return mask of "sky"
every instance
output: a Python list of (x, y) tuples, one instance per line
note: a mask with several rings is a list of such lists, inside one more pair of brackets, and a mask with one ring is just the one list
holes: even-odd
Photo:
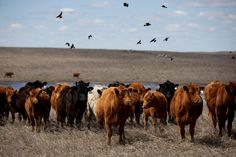
[[(236, 0), (0, 0), (0, 11), (1, 15), (0, 26), (0, 47), (38, 47), (61, 48), (67, 48), (65, 42), (73, 43), (76, 48), (107, 49), (147, 50), (160, 51), (219, 51), (232, 51), (236, 50)], [(59, 19), (55, 17), (62, 11), (63, 13), (63, 18)], [(151, 23), (151, 26), (143, 27), (146, 22)], [(124, 2), (128, 3), (129, 7), (122, 6)], [(154, 43), (149, 42), (154, 38), (158, 40)], [(164, 37), (169, 37), (169, 41), (163, 41)], [(162, 8), (161, 5), (165, 5), (169, 8)], [(142, 44), (136, 44), (140, 39)], [(92, 39), (87, 38), (91, 33)]]

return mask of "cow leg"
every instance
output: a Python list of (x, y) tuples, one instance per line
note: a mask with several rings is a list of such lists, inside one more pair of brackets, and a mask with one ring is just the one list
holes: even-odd
[(138, 125), (140, 125), (140, 119), (141, 107), (140, 106), (142, 105), (138, 104), (135, 109), (135, 120)]
[(189, 130), (191, 138), (191, 141), (194, 142), (194, 131), (196, 123), (196, 119), (194, 122), (194, 120), (190, 123)]
[(148, 116), (145, 112), (144, 114), (144, 129), (147, 130), (147, 126)]
[(12, 121), (13, 124), (15, 120), (15, 112), (13, 111), (11, 111)]
[(111, 140), (112, 132), (111, 125), (106, 122), (105, 122), (106, 136), (106, 144), (109, 145), (111, 144)]
[(224, 123), (222, 118), (220, 117), (218, 117), (218, 124), (219, 132), (219, 136), (222, 137), (222, 128), (224, 127)]
[(232, 124), (232, 123), (234, 119), (234, 111), (232, 110), (231, 112), (230, 110), (227, 116), (228, 120), (227, 126), (228, 132), (228, 136), (230, 137), (231, 136)]
[(35, 129), (35, 122), (34, 118), (31, 117), (30, 119), (32, 127), (32, 133)]
[(212, 116), (213, 127), (216, 129), (217, 120), (216, 119), (216, 115), (214, 114), (210, 115)]
[(40, 132), (41, 118), (39, 115), (36, 119), (36, 132), (40, 133), (38, 132)]
[(74, 116), (73, 115), (69, 113), (68, 116), (68, 123), (70, 127), (73, 127), (74, 121)]
[(181, 137), (183, 141), (185, 138), (185, 125), (183, 124), (179, 124)]
[(130, 118), (130, 123), (133, 124), (134, 113), (131, 113)]
[(122, 122), (119, 126), (119, 133), (120, 137), (119, 142), (121, 144), (125, 144), (125, 140), (124, 129), (124, 124), (126, 123)]

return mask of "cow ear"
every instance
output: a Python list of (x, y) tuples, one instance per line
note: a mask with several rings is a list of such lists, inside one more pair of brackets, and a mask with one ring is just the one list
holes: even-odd
[(183, 86), (183, 89), (187, 92), (189, 92), (189, 90), (187, 86)]
[(175, 84), (175, 87), (178, 87), (179, 85), (180, 84)]
[(119, 91), (116, 87), (114, 90), (115, 90), (115, 94), (118, 95), (119, 95)]
[(93, 87), (89, 87), (88, 90), (88, 91), (92, 91), (94, 88)]
[(147, 92), (151, 90), (151, 88), (147, 88), (146, 91)]
[(102, 90), (99, 90), (98, 88), (97, 92), (101, 97), (102, 94)]
[(128, 88), (129, 92), (133, 92), (134, 89), (132, 88)]
[(164, 84), (159, 84), (159, 88), (164, 88)]
[(84, 84), (88, 87), (90, 83), (90, 82)]
[(225, 86), (226, 91), (229, 93), (233, 92), (232, 91), (229, 86)]

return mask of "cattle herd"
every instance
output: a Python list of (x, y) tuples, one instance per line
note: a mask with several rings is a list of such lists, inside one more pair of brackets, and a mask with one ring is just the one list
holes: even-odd
[(65, 84), (57, 84), (53, 86), (47, 86), (47, 82), (36, 81), (27, 83), (18, 90), (11, 87), (0, 87), (0, 125), (3, 127), (8, 120), (10, 111), (12, 118), (12, 124), (15, 120), (15, 113), (18, 113), (19, 121), (28, 121), (32, 127), (32, 131), (40, 132), (41, 125), (45, 129), (50, 126), (50, 123), (53, 119), (49, 116), (50, 112), (55, 114), (57, 126), (63, 128), (66, 126), (81, 128), (83, 117), (87, 122), (87, 126), (90, 130), (92, 120), (95, 118), (100, 127), (104, 127), (106, 144), (110, 145), (112, 133), (112, 126), (118, 126), (119, 138), (119, 142), (124, 144), (125, 138), (124, 129), (127, 119), (133, 124), (142, 126), (142, 123), (140, 122), (141, 114), (143, 114), (143, 127), (147, 130), (149, 115), (151, 119), (150, 123), (154, 128), (159, 125), (165, 125), (173, 123), (179, 126), (181, 138), (185, 140), (185, 126), (189, 124), (189, 131), (192, 142), (194, 139), (194, 131), (197, 119), (201, 116), (203, 108), (203, 100), (201, 96), (201, 90), (204, 90), (205, 95), (205, 99), (214, 128), (218, 125), (219, 136), (222, 136), (222, 129), (224, 129), (227, 120), (227, 126), (228, 136), (231, 136), (232, 124), (234, 117), (234, 112), (236, 108), (236, 82), (229, 82), (227, 85), (219, 81), (215, 81), (211, 82), (203, 88), (197, 84), (191, 83), (181, 86), (168, 80), (162, 84), (160, 84), (158, 89), (154, 90), (149, 88), (145, 88), (143, 84), (136, 82), (129, 84), (117, 82), (112, 83), (107, 86), (99, 85), (91, 86), (89, 82), (79, 81), (73, 85)]

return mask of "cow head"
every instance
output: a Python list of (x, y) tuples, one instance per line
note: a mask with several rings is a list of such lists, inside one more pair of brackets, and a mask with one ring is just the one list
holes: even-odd
[(130, 89), (127, 88), (123, 86), (118, 86), (120, 87), (115, 87), (114, 90), (115, 94), (120, 98), (118, 99), (122, 101), (121, 103), (125, 105), (132, 105), (131, 93)]
[(189, 85), (185, 86), (183, 86), (184, 91), (187, 93), (189, 98), (192, 103), (196, 104), (201, 102), (202, 100), (201, 96), (200, 95), (200, 89), (199, 85), (191, 83)]
[(150, 107), (150, 105), (155, 98), (154, 93), (150, 92), (147, 92), (144, 97), (143, 106), (144, 109), (146, 109)]
[(38, 102), (38, 98), (42, 92), (42, 89), (40, 88), (35, 88), (37, 89), (33, 89), (28, 92), (27, 90), (26, 93), (28, 97), (28, 98), (32, 104), (37, 104)]
[(174, 93), (176, 89), (179, 85), (177, 84), (172, 83), (172, 82), (168, 80), (162, 84), (158, 85), (161, 87), (159, 87), (159, 91), (162, 92), (166, 97), (169, 104), (171, 100), (174, 95)]
[(90, 83), (91, 82), (87, 82), (87, 83), (83, 81), (80, 81), (75, 83), (77, 85), (75, 87), (77, 88), (79, 95), (79, 100), (83, 102), (87, 101), (88, 93), (89, 91), (93, 90), (93, 87), (89, 87)]
[(13, 88), (9, 87), (7, 87), (5, 91), (6, 96), (7, 100), (7, 102), (10, 106), (12, 103), (13, 97), (16, 92)]

